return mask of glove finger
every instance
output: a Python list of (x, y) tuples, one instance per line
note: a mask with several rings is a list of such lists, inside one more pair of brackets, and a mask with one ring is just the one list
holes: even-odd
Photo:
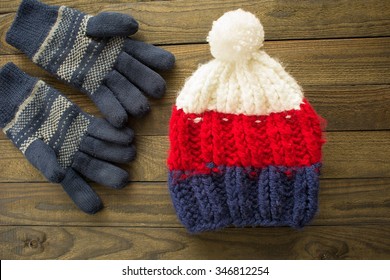
[(110, 89), (103, 85), (101, 85), (91, 96), (91, 98), (96, 105), (100, 110), (105, 117), (113, 126), (118, 127), (122, 127), (126, 125), (128, 119), (126, 111), (120, 103), (116, 98)]
[(85, 136), (80, 144), (80, 150), (88, 154), (93, 157), (103, 160), (119, 163), (126, 163), (134, 160), (136, 152), (134, 145), (126, 146), (118, 144), (109, 143), (95, 138), (90, 136)]
[(116, 70), (112, 70), (112, 71), (108, 73), (106, 77), (105, 82), (108, 88), (110, 88), (120, 102), (129, 114), (137, 117), (141, 117), (150, 110), (150, 107), (147, 99), (136, 86), (135, 86), (126, 78)]
[(102, 12), (88, 20), (87, 28), (86, 32), (88, 36), (97, 37), (105, 37), (124, 36), (128, 36), (133, 34), (138, 31), (138, 23), (134, 18), (129, 15), (120, 13), (110, 12)]
[(125, 145), (131, 143), (134, 137), (134, 133), (132, 129), (126, 127), (119, 129), (114, 127), (104, 119), (98, 118), (94, 118), (87, 130), (87, 134), (99, 139), (110, 142)]
[(66, 172), (59, 164), (54, 151), (45, 143), (40, 139), (36, 139), (29, 147), (25, 153), (26, 158), (39, 170), (44, 174), (46, 178), (52, 182), (60, 183), (65, 191), (78, 207), (83, 211), (90, 214), (95, 213), (102, 208), (102, 203), (99, 197), (85, 181), (73, 171), (69, 168)]
[(129, 38), (124, 41), (124, 51), (138, 60), (149, 67), (158, 70), (168, 70), (173, 68), (175, 61), (175, 56), (171, 53), (163, 49), (147, 43), (141, 41), (133, 40)]
[(70, 167), (61, 183), (64, 190), (78, 207), (84, 212), (89, 214), (93, 214), (103, 208), (103, 204), (100, 198), (92, 188)]
[(49, 181), (57, 183), (61, 182), (65, 176), (65, 172), (64, 168), (60, 166), (57, 160), (57, 157), (53, 149), (50, 147), (40, 139), (36, 139), (35, 141), (30, 144), (25, 153), (25, 156), (33, 166), (37, 168)]
[(113, 188), (118, 189), (123, 188), (128, 181), (128, 173), (124, 170), (114, 165), (104, 161), (96, 159), (82, 152), (77, 152), (74, 157), (74, 160), (71, 166), (77, 171), (86, 177), (100, 184)]
[(161, 98), (165, 92), (166, 84), (164, 80), (160, 75), (125, 52), (121, 52), (118, 57), (115, 65), (116, 69), (123, 75), (132, 83), (138, 87), (141, 91), (150, 96), (156, 98)]

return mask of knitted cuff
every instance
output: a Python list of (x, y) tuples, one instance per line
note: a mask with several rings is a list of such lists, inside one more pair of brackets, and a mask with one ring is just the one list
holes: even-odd
[(39, 2), (35, 0), (23, 0), (19, 7), (17, 14), (13, 23), (6, 35), (6, 41), (10, 44), (23, 52), (32, 58), (44, 41), (57, 19), (59, 7), (57, 6), (50, 6)]
[(7, 63), (0, 71), (0, 85), (1, 83), (0, 92), (0, 127), (4, 128), (13, 118), (17, 111), (20, 105), (29, 96), (38, 80), (37, 78), (34, 78), (28, 75), (17, 67), (14, 63)]

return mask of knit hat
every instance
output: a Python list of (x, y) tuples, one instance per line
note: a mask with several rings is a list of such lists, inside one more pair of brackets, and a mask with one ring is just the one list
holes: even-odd
[(276, 60), (260, 49), (264, 39), (264, 32), (261, 23), (253, 14), (240, 9), (226, 13), (215, 22), (207, 38), (214, 59), (199, 67), (186, 82), (180, 92), (173, 107), (169, 130), (170, 148), (168, 160), (169, 174), (169, 188), (174, 206), (180, 220), (190, 232), (213, 230), (232, 225), (239, 227), (250, 226), (282, 226), (301, 227), (310, 221), (317, 211), (317, 200), (319, 184), (319, 171), (321, 164), (321, 148), (324, 142), (320, 124), (321, 120), (304, 96), (301, 88)]

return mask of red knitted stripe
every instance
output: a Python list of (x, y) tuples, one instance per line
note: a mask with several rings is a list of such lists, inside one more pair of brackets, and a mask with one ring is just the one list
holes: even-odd
[(199, 114), (187, 114), (174, 106), (170, 123), (170, 148), (168, 160), (169, 170), (181, 170), (196, 171), (202, 173), (208, 173), (211, 169), (221, 165), (228, 166), (254, 167), (259, 168), (270, 165), (291, 167), (308, 166), (321, 161), (321, 147), (324, 142), (320, 125), (320, 119), (306, 99), (299, 110), (291, 110), (279, 113), (272, 113), (267, 116), (252, 116), (228, 114), (210, 111)]

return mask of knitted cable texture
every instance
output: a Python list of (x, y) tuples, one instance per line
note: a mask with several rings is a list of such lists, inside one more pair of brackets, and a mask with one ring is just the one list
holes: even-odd
[(197, 232), (217, 229), (231, 225), (240, 227), (247, 226), (284, 226), (301, 227), (310, 221), (316, 213), (321, 161), (321, 148), (324, 142), (322, 137), (321, 120), (304, 96), (301, 87), (284, 69), (281, 64), (259, 49), (263, 43), (264, 32), (259, 20), (253, 15), (242, 10), (236, 10), (225, 14), (214, 23), (208, 37), (212, 53), (215, 59), (199, 67), (186, 82), (179, 94), (173, 107), (169, 131), (170, 147), (167, 163), (169, 168), (169, 189), (178, 217), (190, 232)]

